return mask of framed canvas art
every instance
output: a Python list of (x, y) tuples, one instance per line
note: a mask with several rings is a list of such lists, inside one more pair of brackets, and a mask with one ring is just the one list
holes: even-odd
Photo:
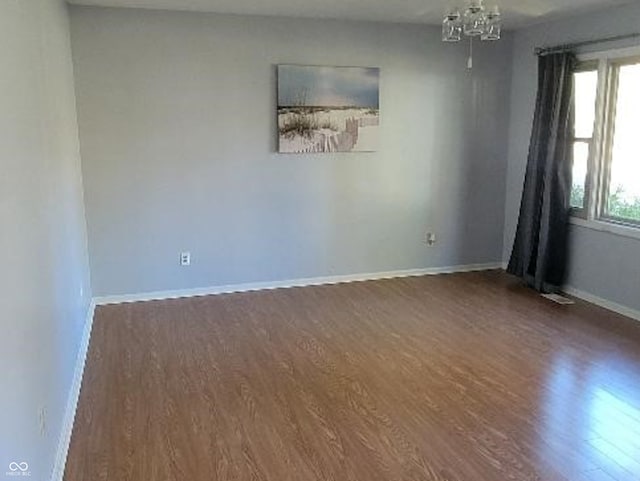
[(379, 123), (379, 84), (380, 68), (306, 66), (294, 65), (278, 65), (278, 98), (277, 113), (278, 119), (279, 153), (365, 152), (377, 151)]

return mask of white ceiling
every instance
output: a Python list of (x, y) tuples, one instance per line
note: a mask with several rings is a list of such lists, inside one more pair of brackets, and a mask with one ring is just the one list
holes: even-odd
[[(196, 11), (238, 14), (320, 18), (335, 18), (356, 20), (438, 24), (448, 6), (463, 6), (466, 0), (66, 0), (70, 3), (86, 5)], [(516, 27), (554, 18), (566, 17), (578, 13), (633, 2), (629, 0), (485, 0), (488, 5), (496, 3), (501, 7), (507, 27)]]

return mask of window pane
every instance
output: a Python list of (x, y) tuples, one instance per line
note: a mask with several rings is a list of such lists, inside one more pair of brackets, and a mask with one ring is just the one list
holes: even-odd
[(574, 142), (573, 151), (573, 165), (572, 186), (570, 204), (571, 208), (584, 208), (585, 198), (585, 186), (588, 166), (589, 144), (585, 142)]
[(639, 144), (640, 132), (640, 63), (630, 65), (624, 65), (620, 67), (619, 74), (618, 97), (616, 107), (615, 129), (613, 137), (612, 162), (610, 168), (610, 177), (608, 207), (608, 215), (631, 220), (640, 221), (640, 148)]
[(574, 73), (575, 102), (575, 138), (590, 138), (593, 136), (598, 79), (598, 74), (597, 70), (585, 71)]

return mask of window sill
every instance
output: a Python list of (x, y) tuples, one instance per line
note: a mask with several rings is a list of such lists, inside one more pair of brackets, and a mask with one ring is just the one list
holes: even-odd
[(588, 220), (575, 216), (571, 216), (569, 222), (570, 224), (581, 227), (602, 232), (606, 232), (615, 235), (640, 240), (640, 228), (616, 224), (608, 222), (596, 220)]

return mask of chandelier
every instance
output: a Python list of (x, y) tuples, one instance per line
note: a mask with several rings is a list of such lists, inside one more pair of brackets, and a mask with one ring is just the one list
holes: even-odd
[(500, 39), (502, 26), (501, 14), (497, 6), (493, 6), (490, 8), (485, 8), (481, 0), (470, 0), (468, 5), (462, 14), (458, 8), (450, 9), (445, 16), (443, 21), (442, 38), (443, 42), (458, 42), (462, 40), (463, 34), (471, 39), (478, 37), (484, 41), (495, 41)]

